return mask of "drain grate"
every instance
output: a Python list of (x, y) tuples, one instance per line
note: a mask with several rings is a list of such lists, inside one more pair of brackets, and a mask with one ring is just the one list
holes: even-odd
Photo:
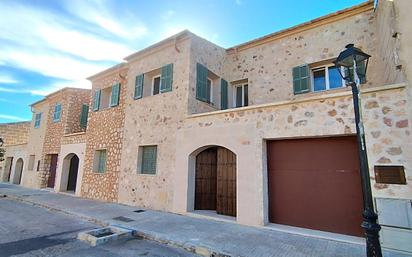
[(123, 216), (119, 216), (111, 219), (124, 222), (129, 222), (134, 221), (133, 219)]
[(132, 211), (136, 213), (141, 213), (146, 211), (144, 210), (140, 209), (138, 210)]

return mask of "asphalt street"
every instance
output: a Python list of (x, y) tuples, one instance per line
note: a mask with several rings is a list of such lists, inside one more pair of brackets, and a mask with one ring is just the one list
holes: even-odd
[(79, 232), (99, 227), (98, 225), (82, 220), (78, 218), (32, 205), (11, 200), (6, 197), (0, 197), (0, 257), (13, 256), (63, 256), (67, 257), (72, 256), (87, 257), (85, 256), (112, 257), (142, 256), (151, 257), (192, 257), (197, 256), (183, 250), (136, 238), (121, 241), (117, 241), (96, 247), (93, 247), (75, 238)]

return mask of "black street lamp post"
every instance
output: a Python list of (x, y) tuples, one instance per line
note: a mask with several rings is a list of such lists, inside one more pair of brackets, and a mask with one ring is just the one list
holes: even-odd
[(342, 51), (334, 62), (338, 69), (342, 78), (346, 81), (346, 85), (351, 86), (352, 90), (355, 118), (357, 136), (359, 152), (361, 180), (363, 196), (363, 205), (364, 209), (362, 226), (365, 231), (368, 257), (382, 257), (382, 254), (379, 239), (379, 232), (381, 228), (377, 221), (378, 217), (373, 208), (373, 200), (372, 196), (366, 147), (365, 140), (364, 130), (361, 112), (360, 95), (360, 85), (365, 79), (366, 71), (370, 55), (363, 52), (352, 44), (349, 44), (344, 51)]

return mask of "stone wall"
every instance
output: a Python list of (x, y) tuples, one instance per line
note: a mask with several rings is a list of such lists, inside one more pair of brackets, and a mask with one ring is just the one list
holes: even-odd
[(0, 124), (0, 138), (2, 138), (4, 143), (4, 148), (8, 145), (12, 145), (21, 144), (27, 143), (30, 126), (30, 121), (24, 121), (26, 122), (4, 123)]
[(335, 20), (320, 26), (275, 39), (267, 43), (250, 47), (243, 50), (233, 51), (228, 55), (224, 74), (228, 81), (234, 81), (242, 79), (248, 79), (249, 85), (249, 104), (254, 105), (307, 97), (312, 93), (295, 96), (293, 93), (292, 68), (299, 65), (315, 63), (336, 58), (347, 44), (353, 43), (367, 53), (373, 56), (369, 63), (367, 78), (368, 82), (364, 87), (383, 85), (382, 62), (377, 56), (377, 46), (375, 14), (372, 10), (341, 19)]
[[(194, 166), (190, 166), (190, 159), (195, 151), (203, 147), (211, 145), (218, 145), (228, 148), (237, 155), (238, 178), (237, 185), (238, 212), (237, 221), (244, 224), (255, 225), (262, 225), (267, 222), (267, 180), (265, 140), (276, 139), (351, 135), (355, 133), (352, 98), (350, 90), (327, 95), (320, 95), (310, 98), (288, 101), (283, 101), (267, 105), (246, 107), (235, 110), (229, 110), (212, 113), (194, 115), (190, 118), (185, 120), (185, 124), (178, 132), (179, 147), (177, 151), (174, 211), (185, 212), (193, 210), (194, 195), (192, 191), (194, 187)], [(403, 85), (396, 85), (392, 87), (387, 86), (367, 89), (363, 96), (363, 113), (365, 121), (365, 129), (371, 177), (374, 196), (385, 197), (409, 198), (412, 193), (411, 181), (412, 177), (410, 157), (403, 152), (403, 146), (412, 139), (410, 135), (410, 126), (407, 121), (406, 106), (406, 91)], [(374, 177), (373, 166), (382, 163), (400, 164), (405, 166), (407, 181), (407, 185), (384, 185), (374, 183)]]
[[(182, 125), (187, 113), (187, 107), (190, 67), (190, 49), (191, 39), (186, 37), (178, 40), (176, 46), (172, 43), (158, 49), (147, 56), (143, 56), (129, 62), (129, 66), (126, 102), (123, 147), (119, 183), (119, 202), (142, 207), (160, 210), (170, 210), (172, 206), (175, 168), (173, 164), (175, 160), (175, 149), (180, 145), (176, 138), (176, 131)], [(173, 62), (173, 80), (172, 91), (142, 98), (137, 100), (133, 100), (133, 95), (136, 76), (159, 68)], [(157, 166), (155, 175), (138, 174), (138, 156), (139, 146), (157, 145)], [(152, 87), (145, 84), (144, 87)]]
[(61, 139), (61, 145), (71, 144), (75, 144), (84, 143), (86, 142), (86, 132), (77, 132), (79, 133), (65, 134)]
[[(97, 89), (101, 89), (109, 87), (116, 83), (121, 82), (119, 105), (115, 107), (111, 107), (94, 112), (95, 111), (89, 111), (88, 125), (86, 135), (86, 148), (81, 189), (81, 195), (84, 197), (98, 199), (115, 202), (118, 196), (118, 180), (120, 169), (120, 165), (121, 151), (123, 143), (124, 110), (126, 97), (132, 97), (126, 93), (125, 86), (127, 83), (127, 69), (123, 68), (119, 69), (100, 76), (92, 80), (92, 89), (89, 105), (92, 106), (94, 93)], [(95, 151), (101, 149), (107, 149), (107, 154), (106, 173), (97, 173), (93, 171), (93, 163)]]
[(80, 121), (82, 110), (83, 104), (89, 105), (90, 99), (90, 90), (86, 89), (71, 89), (70, 95), (68, 97), (67, 102), (68, 100), (67, 107), (67, 117), (65, 117), (65, 121), (64, 134), (69, 134), (86, 131), (86, 128), (80, 126)]

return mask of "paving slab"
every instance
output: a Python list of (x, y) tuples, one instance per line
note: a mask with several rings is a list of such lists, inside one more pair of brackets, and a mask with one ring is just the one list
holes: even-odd
[[(144, 238), (170, 245), (180, 247), (204, 256), (234, 256), (247, 257), (296, 256), (330, 257), (334, 256), (339, 257), (365, 256), (365, 245), (348, 243), (300, 235), (260, 228), (244, 226), (237, 224), (164, 212), (148, 210), (141, 212), (133, 212), (142, 208), (113, 203), (109, 203), (76, 197), (70, 195), (54, 193), (47, 190), (33, 190), (14, 185), (0, 183), (0, 195), (5, 194), (14, 199), (73, 215), (104, 225), (117, 225), (126, 227), (136, 230), (138, 235)], [(385, 250), (384, 257), (401, 257), (412, 256), (404, 253)], [(119, 220), (118, 217), (125, 217)]]

